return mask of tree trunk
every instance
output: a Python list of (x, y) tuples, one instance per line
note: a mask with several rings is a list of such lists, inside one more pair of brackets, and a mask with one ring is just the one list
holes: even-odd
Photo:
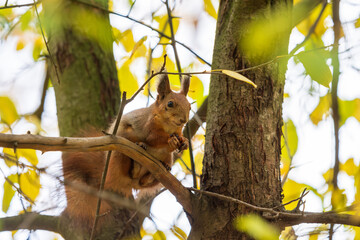
[[(60, 135), (65, 136), (74, 136), (91, 126), (104, 130), (117, 112), (120, 99), (119, 85), (117, 77), (117, 72), (113, 54), (113, 41), (111, 27), (109, 21), (109, 17), (107, 13), (93, 7), (72, 1), (65, 0), (59, 1), (47, 0), (43, 2), (46, 21), (46, 31), (48, 36), (51, 56), (50, 61), (54, 61), (56, 67), (52, 67), (52, 80), (55, 90)], [(107, 0), (98, 0), (92, 3), (107, 10), (108, 5)]]
[[(93, 128), (100, 130), (105, 130), (117, 112), (120, 100), (119, 85), (113, 51), (113, 38), (108, 13), (100, 9), (108, 9), (108, 0), (87, 1), (86, 4), (67, 0), (58, 1), (47, 0), (43, 1), (45, 20), (45, 28), (49, 40), (48, 44), (50, 49), (49, 61), (56, 64), (49, 64), (52, 68), (52, 80), (55, 90), (60, 136), (72, 136), (81, 135)], [(118, 209), (106, 215), (108, 221), (96, 234), (95, 239), (115, 239), (126, 236), (139, 236), (139, 224), (132, 211), (125, 209)], [(67, 239), (89, 239), (92, 226), (86, 226), (88, 229), (81, 229), (76, 226), (83, 226), (73, 219), (62, 221), (68, 224), (66, 231), (62, 231), (63, 237)], [(99, 166), (101, 166), (102, 159), (99, 159)], [(61, 216), (62, 220), (67, 217)]]
[[(243, 74), (257, 84), (257, 89), (244, 83), (222, 75), (212, 75), (211, 79), (207, 118), (205, 154), (203, 165), (203, 173), (201, 181), (201, 189), (233, 197), (258, 206), (269, 207), (279, 206), (281, 202), (280, 161), (281, 147), (282, 107), (284, 80), (284, 68), (280, 69), (277, 63), (249, 71)], [(281, 4), (286, 4), (287, 0), (266, 0), (246, 1), (240, 0), (222, 0), (219, 7), (212, 68), (219, 69), (239, 70), (259, 64), (258, 57), (262, 57), (260, 63), (272, 59), (281, 54), (286, 54), (290, 27), (283, 37), (279, 35), (279, 39), (286, 39), (271, 47), (272, 51), (268, 56), (249, 56), (249, 52), (244, 51), (239, 44), (249, 31), (247, 24), (251, 20), (270, 15)], [(193, 215), (193, 224), (190, 239), (248, 239), (246, 235), (234, 229), (234, 218), (251, 211), (239, 205), (222, 201), (217, 199), (202, 196), (193, 203), (199, 206), (193, 208), (198, 211)]]

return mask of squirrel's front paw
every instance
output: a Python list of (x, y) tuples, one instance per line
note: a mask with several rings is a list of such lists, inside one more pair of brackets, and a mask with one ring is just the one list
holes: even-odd
[(176, 134), (171, 134), (168, 142), (171, 149), (171, 151), (173, 151), (177, 149), (179, 152), (188, 148), (189, 144), (188, 139), (182, 136), (180, 136)]
[(188, 149), (189, 145), (189, 142), (187, 138), (183, 137), (179, 137), (181, 144), (181, 145), (178, 149), (180, 153), (182, 151)]

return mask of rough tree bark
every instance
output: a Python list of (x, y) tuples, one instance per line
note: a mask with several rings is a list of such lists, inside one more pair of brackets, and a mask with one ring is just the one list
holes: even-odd
[[(77, 136), (83, 134), (90, 126), (100, 130), (105, 130), (113, 119), (118, 110), (120, 99), (119, 85), (113, 51), (113, 37), (108, 13), (86, 4), (90, 3), (104, 9), (108, 8), (108, 0), (83, 1), (86, 3), (67, 0), (56, 1), (47, 0), (43, 1), (44, 13), (47, 23), (45, 27), (49, 41), (48, 43), (51, 55), (49, 61), (56, 63), (48, 65), (52, 67), (52, 81), (55, 90), (60, 136)], [(132, 211), (125, 209), (119, 209), (111, 213), (113, 221), (110, 222), (96, 234), (96, 239), (115, 239), (115, 237), (139, 234), (139, 225), (135, 218), (131, 223), (126, 223), (132, 216)], [(66, 232), (62, 231), (64, 239), (89, 239), (90, 233), (88, 229), (81, 231), (75, 222), (69, 225)]]
[[(120, 93), (116, 67), (113, 52), (113, 38), (108, 14), (99, 10), (75, 1), (63, 0), (59, 1), (47, 0), (43, 2), (46, 22), (45, 25), (49, 41), (51, 61), (55, 62), (55, 67), (50, 62), (49, 66), (52, 66), (52, 80), (55, 90), (60, 135), (65, 136), (74, 136), (79, 134), (79, 132), (89, 126), (93, 126), (99, 129), (105, 129), (117, 112), (120, 99)], [(107, 9), (108, 5), (108, 0), (97, 0), (92, 3)]]
[[(221, 75), (212, 75), (211, 79), (207, 118), (206, 140), (203, 173), (201, 181), (201, 189), (233, 197), (258, 206), (269, 207), (279, 206), (281, 202), (280, 165), (283, 90), (284, 84), (284, 69), (280, 70), (278, 64), (274, 63), (251, 71), (244, 74), (258, 85), (257, 89), (225, 76)], [(272, 12), (281, 5), (288, 4), (287, 0), (258, 0), (254, 1), (230, 0), (224, 0), (220, 2), (212, 65), (212, 69), (224, 69), (237, 70), (258, 65), (260, 57), (261, 62), (265, 62), (281, 54), (286, 54), (290, 32), (290, 21), (289, 28), (279, 39), (278, 44), (272, 46), (272, 54), (265, 56), (249, 56), (249, 52), (243, 51), (239, 43), (250, 32), (246, 27), (250, 20), (266, 16), (270, 17)], [(193, 210), (199, 210), (193, 216), (193, 224), (190, 239), (248, 239), (245, 235), (234, 229), (234, 218), (250, 211), (242, 206), (203, 196), (193, 203), (199, 206)]]

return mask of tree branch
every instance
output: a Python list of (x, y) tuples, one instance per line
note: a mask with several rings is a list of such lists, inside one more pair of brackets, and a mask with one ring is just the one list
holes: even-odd
[(21, 229), (36, 230), (46, 230), (60, 233), (59, 228), (59, 223), (60, 217), (55, 216), (51, 216), (41, 215), (37, 213), (32, 212), (10, 217), (0, 218), (0, 231), (13, 231)]
[(283, 226), (289, 226), (296, 225), (302, 223), (324, 223), (341, 224), (355, 226), (360, 226), (360, 216), (353, 215), (347, 214), (342, 214), (331, 211), (332, 212), (324, 212), (320, 213), (310, 212), (304, 212), (296, 213), (289, 211), (278, 211), (273, 208), (269, 208), (257, 206), (234, 198), (216, 193), (200, 190), (192, 188), (188, 188), (192, 191), (202, 194), (210, 196), (215, 197), (224, 201), (232, 202), (262, 213), (262, 217), (270, 221)]
[(136, 161), (149, 170), (156, 179), (160, 182), (176, 197), (178, 202), (183, 206), (184, 210), (190, 214), (192, 213), (191, 198), (191, 194), (174, 176), (170, 174), (160, 162), (139, 146), (132, 142), (124, 138), (110, 135), (99, 137), (80, 138), (66, 137), (47, 137), (29, 134), (19, 135), (6, 134), (0, 133), (0, 146), (8, 148), (28, 148), (43, 151), (41, 152), (52, 151), (103, 151), (116, 150), (128, 156)]

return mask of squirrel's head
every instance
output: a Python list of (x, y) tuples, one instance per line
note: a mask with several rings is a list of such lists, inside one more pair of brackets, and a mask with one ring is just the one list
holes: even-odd
[(158, 112), (158, 117), (160, 118), (160, 122), (164, 124), (163, 126), (165, 131), (170, 134), (172, 134), (181, 131), (184, 125), (189, 119), (189, 113), (191, 106), (186, 97), (189, 90), (190, 80), (190, 76), (183, 76), (181, 83), (181, 89), (179, 93), (173, 92), (170, 87), (169, 79), (167, 75), (162, 75), (159, 80), (159, 83), (157, 89), (158, 95), (156, 101), (157, 108)]

